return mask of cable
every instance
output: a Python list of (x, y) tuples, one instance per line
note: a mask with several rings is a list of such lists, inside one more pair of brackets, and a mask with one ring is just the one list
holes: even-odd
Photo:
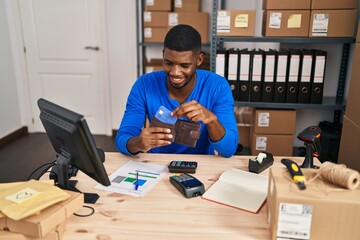
[(34, 173), (35, 173), (40, 169), (45, 166), (49, 165), (49, 167), (44, 170), (37, 179), (37, 180), (51, 167), (55, 165), (55, 161), (53, 162), (44, 164), (35, 169), (29, 176), (27, 179), (27, 181), (29, 181)]
[(89, 214), (81, 215), (82, 214), (73, 213), (73, 215), (80, 217), (87, 217), (93, 215), (95, 213), (95, 209), (93, 207), (85, 205), (82, 206), (85, 208), (91, 209), (91, 212)]

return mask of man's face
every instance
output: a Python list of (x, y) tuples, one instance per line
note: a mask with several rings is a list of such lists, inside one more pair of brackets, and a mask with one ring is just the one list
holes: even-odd
[(195, 76), (195, 71), (197, 66), (201, 65), (203, 59), (202, 54), (198, 54), (193, 52), (194, 51), (189, 51), (179, 52), (165, 48), (163, 52), (163, 68), (167, 75), (167, 80), (170, 86), (176, 89), (180, 89), (186, 86), (190, 81), (194, 80)]

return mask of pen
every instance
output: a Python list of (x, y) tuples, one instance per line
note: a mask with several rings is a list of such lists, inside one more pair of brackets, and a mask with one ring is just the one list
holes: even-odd
[(138, 177), (139, 173), (138, 175), (138, 171), (136, 171), (136, 177), (135, 190), (138, 190), (139, 184), (138, 179), (139, 181)]

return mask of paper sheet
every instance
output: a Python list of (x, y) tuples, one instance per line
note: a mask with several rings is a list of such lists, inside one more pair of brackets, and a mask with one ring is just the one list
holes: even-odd
[[(154, 187), (158, 182), (168, 171), (167, 166), (160, 165), (148, 163), (138, 162), (130, 160), (125, 164), (109, 176), (110, 181), (111, 185), (106, 187), (100, 184), (95, 187), (97, 189), (124, 194), (136, 197), (142, 197)], [(135, 190), (136, 180), (136, 172), (138, 172), (138, 179), (139, 181), (137, 190)]]

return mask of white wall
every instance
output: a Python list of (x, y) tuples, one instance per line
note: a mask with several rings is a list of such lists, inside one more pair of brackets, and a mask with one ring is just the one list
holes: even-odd
[(23, 126), (21, 116), (18, 88), (17, 82), (15, 76), (14, 63), (11, 50), (12, 48), (10, 38), (8, 18), (8, 13), (5, 1), (0, 1), (0, 69), (0, 111), (1, 115), (0, 120), (0, 137), (5, 136), (9, 134)]

